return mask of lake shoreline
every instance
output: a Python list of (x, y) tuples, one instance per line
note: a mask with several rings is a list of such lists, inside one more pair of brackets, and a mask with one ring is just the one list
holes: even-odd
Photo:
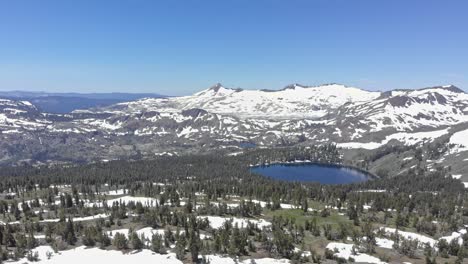
[[(368, 180), (378, 179), (379, 177), (367, 171), (352, 166), (333, 163), (325, 163), (315, 162), (308, 160), (303, 161), (299, 160), (288, 162), (273, 162), (254, 165), (250, 165), (250, 171), (259, 175), (277, 180), (286, 181), (309, 182), (318, 182), (322, 184), (348, 184), (364, 182)], [(290, 172), (284, 171), (286, 167), (291, 167)], [(315, 174), (310, 172), (309, 169), (314, 170), (318, 170)], [(336, 180), (336, 182), (330, 182), (330, 180)], [(348, 181), (352, 178), (356, 180)], [(278, 170), (282, 170), (281, 174)]]

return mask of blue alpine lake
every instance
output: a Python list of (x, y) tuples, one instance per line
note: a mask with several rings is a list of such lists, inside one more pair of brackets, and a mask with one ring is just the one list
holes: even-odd
[(370, 179), (371, 175), (361, 171), (347, 167), (335, 165), (327, 165), (311, 163), (288, 163), (284, 164), (276, 164), (252, 167), (250, 171), (279, 180), (302, 182), (318, 182), (322, 184), (346, 184), (366, 181)]

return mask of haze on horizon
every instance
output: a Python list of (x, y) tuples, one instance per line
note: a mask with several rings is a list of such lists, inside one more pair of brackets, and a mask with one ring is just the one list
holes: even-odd
[(275, 1), (260, 0), (256, 1), (138, 1), (20, 1), (0, 2), (0, 91), (17, 90), (60, 92), (135, 92), (180, 95), (192, 94), (220, 82), (227, 87), (250, 89), (279, 89), (291, 83), (314, 85), (333, 82), (370, 90), (380, 90), (427, 87), (437, 85), (453, 84), (463, 89), (468, 90), (468, 36), (466, 32), (468, 3), (464, 1), (329, 1)]

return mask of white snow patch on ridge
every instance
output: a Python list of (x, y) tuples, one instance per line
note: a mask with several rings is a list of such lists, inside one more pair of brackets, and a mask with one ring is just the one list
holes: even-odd
[(187, 109), (198, 108), (203, 109), (213, 113), (222, 114), (231, 114), (243, 118), (257, 117), (264, 118), (316, 118), (324, 116), (328, 113), (328, 108), (337, 108), (348, 102), (355, 102), (372, 100), (380, 96), (381, 92), (371, 92), (351, 87), (335, 84), (312, 87), (305, 87), (298, 85), (291, 86), (286, 89), (274, 91), (254, 90), (239, 90), (226, 88), (220, 85), (194, 94), (190, 96), (167, 98), (156, 98), (144, 99), (133, 102), (124, 103), (120, 104), (127, 107), (132, 112), (140, 112), (143, 108), (145, 111), (176, 112)]
[(450, 138), (449, 143), (451, 144), (455, 144), (456, 146), (456, 148), (454, 150), (454, 152), (458, 152), (467, 151), (468, 149), (468, 129), (454, 133)]
[(348, 142), (344, 143), (339, 143), (338, 142), (337, 147), (348, 149), (360, 149), (358, 148), (367, 149), (376, 149), (383, 145), (382, 144), (377, 142), (359, 143), (361, 142)]
[(447, 134), (449, 129), (444, 129), (442, 130), (438, 130), (426, 132), (408, 133), (403, 132), (392, 134), (386, 137), (383, 141), (379, 142), (372, 142), (364, 143), (356, 142), (338, 143), (337, 147), (356, 149), (356, 148), (371, 149), (375, 149), (386, 144), (392, 140), (396, 140), (405, 144), (406, 145), (413, 145), (424, 142), (430, 142), (437, 138)]

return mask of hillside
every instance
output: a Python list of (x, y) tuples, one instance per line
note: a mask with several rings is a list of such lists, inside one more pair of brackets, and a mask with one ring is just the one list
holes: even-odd
[[(27, 101), (4, 99), (0, 102), (0, 127), (1, 147), (0, 160), (2, 164), (66, 162), (84, 162), (130, 158), (136, 159), (153, 157), (157, 155), (174, 155), (218, 151), (228, 154), (238, 152), (247, 147), (306, 145), (333, 143), (345, 149), (345, 153), (365, 153), (396, 144), (404, 147), (428, 144), (443, 144), (445, 148), (439, 156), (441, 165), (447, 166), (451, 160), (464, 158), (467, 150), (460, 134), (468, 127), (468, 95), (455, 86), (441, 86), (412, 90), (396, 90), (384, 92), (371, 92), (356, 88), (335, 84), (312, 87), (292, 85), (280, 90), (247, 90), (226, 88), (219, 84), (190, 96), (164, 98), (151, 98), (119, 103), (109, 106), (77, 110), (67, 114), (50, 114), (42, 111)], [(468, 176), (468, 171), (458, 163), (458, 173)]]

